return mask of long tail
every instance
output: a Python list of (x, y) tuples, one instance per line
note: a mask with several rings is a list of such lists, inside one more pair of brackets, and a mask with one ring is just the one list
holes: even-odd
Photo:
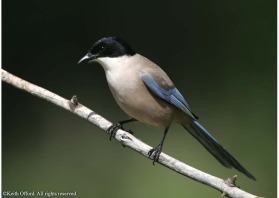
[(254, 180), (256, 180), (256, 178), (243, 167), (231, 154), (224, 149), (221, 145), (204, 127), (196, 121), (193, 121), (192, 124), (182, 124), (183, 127), (196, 139), (215, 157), (218, 161), (226, 167), (229, 168), (233, 167), (244, 174), (248, 177)]

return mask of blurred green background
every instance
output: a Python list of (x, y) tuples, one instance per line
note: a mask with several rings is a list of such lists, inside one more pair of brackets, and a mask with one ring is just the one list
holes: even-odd
[[(259, 0), (247, 1), (207, 0), (170, 1), (166, 0), (156, 1), (143, 0), (139, 1), (100, 1), (94, 0), (72, 1), (2, 0), (2, 68), (20, 77), (69, 99), (76, 93), (80, 102), (114, 122), (128, 118), (117, 105), (108, 89), (102, 68), (98, 64), (86, 65), (77, 65), (78, 60), (84, 55), (94, 42), (102, 37), (114, 35), (121, 37), (128, 41), (137, 52), (149, 58), (161, 66), (169, 75), (186, 98), (191, 108), (200, 118), (201, 123), (257, 178), (256, 182), (248, 179), (236, 170), (224, 168), (181, 127), (177, 125), (172, 126), (164, 147), (165, 152), (192, 166), (222, 178), (238, 174), (238, 184), (243, 189), (260, 196), (276, 197), (276, 134), (276, 1), (263, 1)], [(108, 136), (98, 128), (64, 110), (2, 82), (2, 191), (49, 191), (61, 192), (76, 191), (79, 197), (113, 197), (117, 198), (168, 197), (220, 197), (221, 193), (173, 172), (157, 164), (153, 166), (151, 161), (122, 146), (114, 140), (110, 142)], [(139, 123), (133, 123), (126, 127), (134, 130), (135, 136), (154, 146), (158, 144), (162, 136), (162, 132)]]

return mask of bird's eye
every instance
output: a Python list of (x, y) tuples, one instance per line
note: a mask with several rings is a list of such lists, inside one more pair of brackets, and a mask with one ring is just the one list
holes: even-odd
[(105, 48), (103, 45), (101, 48), (102, 51), (106, 49)]

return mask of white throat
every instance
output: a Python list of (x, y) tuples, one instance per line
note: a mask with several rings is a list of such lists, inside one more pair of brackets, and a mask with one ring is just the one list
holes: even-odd
[(106, 72), (110, 71), (111, 70), (121, 70), (123, 71), (126, 67), (130, 66), (130, 62), (132, 57), (131, 56), (123, 55), (125, 56), (117, 57), (112, 57), (114, 58), (106, 57), (101, 57), (96, 59), (97, 62), (101, 64), (105, 71)]

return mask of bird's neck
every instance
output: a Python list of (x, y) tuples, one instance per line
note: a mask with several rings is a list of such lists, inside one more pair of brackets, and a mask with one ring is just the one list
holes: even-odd
[(130, 66), (130, 64), (132, 56), (131, 56), (123, 55), (125, 56), (117, 57), (101, 57), (97, 59), (97, 62), (101, 64), (101, 65), (105, 71), (105, 72), (115, 70), (125, 70), (125, 68)]

